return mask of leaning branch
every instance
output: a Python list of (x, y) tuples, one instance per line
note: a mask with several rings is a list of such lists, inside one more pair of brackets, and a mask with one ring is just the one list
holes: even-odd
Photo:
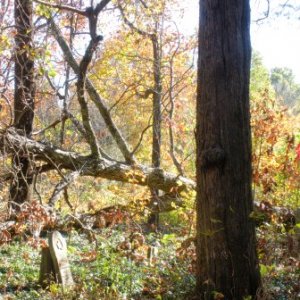
[[(119, 148), (125, 159), (127, 163), (134, 163), (135, 160), (125, 140), (122, 135), (122, 134), (113, 121), (110, 114), (109, 110), (106, 105), (104, 101), (100, 96), (93, 85), (91, 81), (87, 78), (85, 83), (86, 85), (86, 89), (91, 99), (98, 109), (111, 134)], [(66, 60), (71, 67), (73, 69), (74, 73), (78, 75), (80, 71), (79, 66), (74, 57), (69, 47), (61, 33), (60, 29), (57, 26), (52, 18), (50, 18), (49, 21), (53, 35), (61, 48), (65, 56)]]
[(78, 78), (76, 86), (77, 86), (77, 95), (78, 101), (80, 105), (83, 125), (86, 133), (86, 138), (90, 146), (93, 156), (100, 157), (101, 155), (99, 150), (99, 146), (95, 134), (91, 121), (87, 102), (85, 98), (85, 87), (86, 75), (88, 66), (92, 59), (93, 54), (100, 40), (101, 39), (91, 39), (88, 47), (79, 65), (79, 71)]

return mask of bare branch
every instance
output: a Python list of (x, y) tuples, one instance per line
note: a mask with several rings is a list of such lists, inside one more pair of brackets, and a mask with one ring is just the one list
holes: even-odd
[(148, 8), (148, 7), (145, 2), (144, 0), (139, 0), (139, 2), (145, 7), (143, 8)]
[(132, 153), (135, 153), (140, 146), (143, 139), (143, 137), (147, 130), (152, 127), (152, 124), (150, 124), (146, 127), (145, 127), (140, 136), (140, 138), (137, 144), (133, 150)]
[(69, 174), (63, 177), (63, 178), (56, 186), (49, 200), (49, 206), (51, 206), (53, 207), (61, 195), (64, 191), (66, 187), (67, 187), (76, 180), (76, 179), (80, 174), (77, 170), (76, 172), (72, 172)]
[(74, 209), (69, 199), (68, 188), (69, 187), (65, 187), (63, 193), (64, 199), (67, 204), (72, 211), (74, 210)]
[(258, 23), (268, 18), (269, 17), (270, 9), (270, 0), (266, 0), (267, 4), (267, 8), (265, 12), (264, 13), (263, 17), (259, 18), (253, 21), (256, 23)]
[(44, 5), (48, 7), (55, 8), (62, 10), (64, 10), (79, 14), (83, 16), (87, 16), (86, 12), (85, 10), (81, 10), (71, 6), (65, 5), (54, 3), (47, 2), (42, 0), (32, 0), (35, 2), (39, 4), (40, 4)]
[(82, 135), (84, 136), (86, 135), (85, 130), (83, 126), (76, 118), (72, 113), (67, 110), (65, 110), (64, 113), (68, 119), (70, 119), (73, 124)]
[(103, 0), (101, 1), (99, 2), (101, 3), (98, 3), (95, 9), (95, 14), (98, 15), (109, 3), (110, 2), (112, 1), (110, 0)]
[(138, 28), (130, 21), (129, 20), (126, 15), (123, 7), (121, 5), (119, 0), (117, 5), (121, 13), (123, 19), (126, 25), (128, 25), (130, 29), (134, 31), (143, 36), (145, 36), (151, 39), (153, 38), (153, 34), (151, 34)]
[[(48, 126), (38, 131), (32, 133), (32, 135), (38, 135), (43, 133), (48, 130), (52, 128), (55, 128), (57, 124), (61, 123), (62, 121), (62, 119), (58, 119), (60, 120), (57, 120), (52, 123)], [(67, 119), (66, 115), (64, 118), (65, 119)]]
[[(59, 99), (64, 100), (64, 105), (63, 112), (61, 120), (64, 123), (65, 120), (70, 119), (73, 124), (77, 129), (83, 136), (86, 136), (86, 134), (85, 130), (83, 126), (76, 118), (72, 113), (67, 110), (65, 103), (66, 94), (67, 88), (65, 91), (65, 96), (61, 95), (52, 82), (48, 75), (46, 73), (46, 77), (51, 87), (59, 98)], [(38, 134), (42, 132), (37, 132), (39, 133), (32, 133), (34, 134)], [(43, 130), (46, 131), (44, 130), (49, 129), (47, 128)]]
[(152, 118), (152, 116), (151, 116), (147, 126), (145, 127), (141, 133), (139, 140), (137, 144), (134, 148), (132, 152), (133, 154), (137, 151), (141, 144), (145, 133), (146, 133), (147, 130), (153, 126), (154, 125), (150, 123), (150, 121)]

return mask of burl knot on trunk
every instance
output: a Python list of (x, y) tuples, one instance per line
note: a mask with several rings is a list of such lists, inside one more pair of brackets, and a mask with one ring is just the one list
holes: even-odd
[(216, 167), (221, 167), (225, 163), (226, 155), (225, 150), (219, 146), (213, 146), (215, 147), (210, 147), (204, 150), (200, 156), (200, 164), (202, 168), (207, 169), (205, 168)]

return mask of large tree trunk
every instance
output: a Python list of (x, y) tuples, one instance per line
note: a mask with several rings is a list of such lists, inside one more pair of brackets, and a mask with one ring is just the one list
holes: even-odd
[(213, 299), (216, 292), (222, 293), (225, 299), (232, 299), (241, 300), (250, 295), (254, 298), (260, 285), (260, 278), (256, 248), (256, 244), (254, 224), (249, 215), (253, 208), (253, 204), (251, 192), (251, 148), (249, 98), (249, 81), (251, 50), (249, 29), (250, 25), (250, 13), (249, 0), (200, 0), (199, 56), (198, 69), (197, 128), (197, 255), (198, 262), (197, 281), (197, 291), (198, 299)]
[[(35, 91), (34, 84), (34, 70), (32, 36), (32, 0), (15, 0), (15, 24), (17, 32), (15, 38), (15, 83), (14, 106), (14, 126), (18, 129), (20, 133), (30, 137), (32, 131), (32, 127), (34, 114), (34, 95)], [(31, 161), (30, 156), (20, 151), (13, 156), (13, 166), (16, 173), (10, 189), (10, 200), (13, 208), (17, 208), (19, 204), (23, 203), (24, 201), (29, 200), (32, 181), (31, 168)]]

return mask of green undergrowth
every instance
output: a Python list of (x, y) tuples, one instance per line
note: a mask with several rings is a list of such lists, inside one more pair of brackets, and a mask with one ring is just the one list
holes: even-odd
[(260, 264), (260, 268), (265, 295), (265, 300), (293, 300), (300, 299), (300, 237), (299, 224), (287, 230), (282, 224), (271, 224), (265, 223), (257, 229), (258, 243), (258, 252)]
[[(144, 236), (145, 242), (135, 249), (121, 249), (130, 238), (131, 232), (127, 232), (124, 227), (103, 230), (96, 235), (97, 242), (88, 240), (86, 236), (75, 231), (66, 236), (70, 264), (76, 285), (70, 291), (63, 291), (59, 285), (53, 283), (44, 291), (38, 284), (41, 255), (39, 246), (35, 247), (24, 241), (15, 241), (0, 247), (0, 299), (94, 299), (187, 299), (187, 295), (194, 289), (195, 279), (191, 271), (192, 258), (181, 252), (178, 253), (183, 239), (174, 234), (155, 234), (151, 233)], [(148, 257), (148, 250), (151, 245), (157, 252), (150, 261)]]
[[(41, 256), (40, 251), (40, 244), (29, 239), (18, 238), (9, 243), (0, 246), (0, 299), (31, 299), (75, 299), (94, 300), (102, 299), (106, 300), (173, 299), (190, 299), (195, 287), (195, 247), (189, 231), (170, 223), (167, 216), (162, 216), (161, 221), (168, 221), (170, 227), (165, 227), (158, 233), (145, 233), (139, 225), (133, 227), (122, 224), (115, 227), (100, 230), (95, 234), (96, 239), (91, 240), (84, 234), (73, 231), (65, 235), (68, 246), (68, 254), (75, 285), (72, 289), (64, 292), (58, 284), (51, 283), (48, 289), (42, 289), (38, 283)], [(277, 223), (263, 223), (257, 229), (260, 268), (264, 287), (264, 296), (261, 300), (289, 300), (300, 299), (300, 274), (298, 225), (286, 229), (284, 225)], [(132, 239), (135, 234), (143, 241), (137, 246)], [(152, 259), (148, 257), (149, 249), (154, 249)]]

